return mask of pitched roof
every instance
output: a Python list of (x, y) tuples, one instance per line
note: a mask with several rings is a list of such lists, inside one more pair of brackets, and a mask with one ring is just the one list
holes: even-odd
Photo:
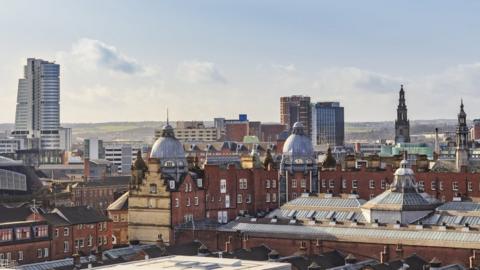
[(42, 217), (50, 224), (54, 226), (64, 226), (69, 225), (69, 222), (63, 218), (59, 215), (55, 213), (47, 213), (42, 215)]
[(122, 195), (116, 200), (108, 206), (107, 210), (127, 210), (128, 208), (128, 204), (129, 192), (126, 192)]
[(0, 206), (0, 214), (1, 212), (0, 219), (0, 223), (9, 222), (21, 221), (25, 221), (27, 217), (31, 215), (32, 211), (30, 207), (17, 207), (13, 208), (10, 207)]
[(68, 221), (72, 224), (81, 224), (101, 222), (105, 221), (109, 221), (108, 217), (107, 217), (100, 212), (95, 209), (85, 206), (76, 206), (72, 207), (58, 207), (52, 211), (53, 213), (57, 213)]

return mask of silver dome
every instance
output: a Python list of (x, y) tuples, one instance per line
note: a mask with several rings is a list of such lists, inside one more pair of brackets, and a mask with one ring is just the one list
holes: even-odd
[(312, 143), (309, 137), (304, 134), (304, 128), (302, 124), (297, 121), (293, 126), (293, 130), (291, 135), (287, 139), (284, 144), (283, 149), (283, 155), (300, 156), (304, 157), (307, 156), (311, 157), (315, 155), (314, 154)]
[(168, 124), (162, 128), (162, 133), (161, 137), (156, 140), (152, 148), (150, 156), (151, 158), (164, 159), (185, 159), (185, 154), (182, 143), (176, 139), (173, 132), (173, 128)]

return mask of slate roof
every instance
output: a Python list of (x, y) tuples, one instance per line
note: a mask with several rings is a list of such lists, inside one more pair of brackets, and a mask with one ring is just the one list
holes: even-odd
[(17, 207), (13, 208), (2, 206), (0, 206), (0, 223), (11, 222), (21, 221), (25, 221), (27, 217), (31, 215), (32, 211), (30, 207)]
[(66, 218), (71, 224), (81, 224), (94, 223), (106, 221), (109, 221), (109, 218), (104, 215), (100, 212), (93, 208), (85, 206), (76, 206), (72, 207), (58, 207), (52, 212), (57, 213)]
[(62, 218), (62, 217), (55, 213), (47, 213), (42, 215), (42, 217), (50, 224), (54, 226), (65, 226), (70, 225), (68, 221)]

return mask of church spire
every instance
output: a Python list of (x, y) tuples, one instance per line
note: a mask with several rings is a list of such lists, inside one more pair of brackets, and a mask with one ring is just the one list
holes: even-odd
[(407, 115), (407, 108), (405, 98), (405, 93), (403, 84), (402, 83), (399, 93), (399, 103), (397, 109), (397, 118), (395, 122), (395, 143), (406, 143), (410, 142), (409, 129), (409, 121)]
[(469, 130), (466, 121), (466, 114), (464, 110), (463, 98), (460, 105), (460, 111), (458, 114), (458, 122), (456, 130), (456, 142), (457, 146), (456, 151), (456, 163), (457, 171), (462, 171), (463, 168), (468, 166), (469, 153), (468, 146), (468, 136)]

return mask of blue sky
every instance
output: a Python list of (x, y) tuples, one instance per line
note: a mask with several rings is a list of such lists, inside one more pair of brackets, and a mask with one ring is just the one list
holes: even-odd
[(396, 95), (401, 83), (405, 84), (410, 119), (455, 118), (460, 100), (463, 96), (469, 118), (479, 118), (480, 68), (480, 1), (303, 1), (62, 1), (0, 1), (0, 122), (14, 122), (16, 86), (27, 57), (36, 57), (61, 63), (61, 117), (63, 122), (86, 122), (164, 120), (167, 106), (173, 119), (183, 120), (192, 119), (209, 120), (217, 116), (234, 117), (239, 113), (247, 113), (252, 120), (279, 121), (279, 96), (295, 94), (310, 95), (314, 101), (337, 100), (345, 106), (347, 121), (372, 121), (391, 120), (395, 117)]

